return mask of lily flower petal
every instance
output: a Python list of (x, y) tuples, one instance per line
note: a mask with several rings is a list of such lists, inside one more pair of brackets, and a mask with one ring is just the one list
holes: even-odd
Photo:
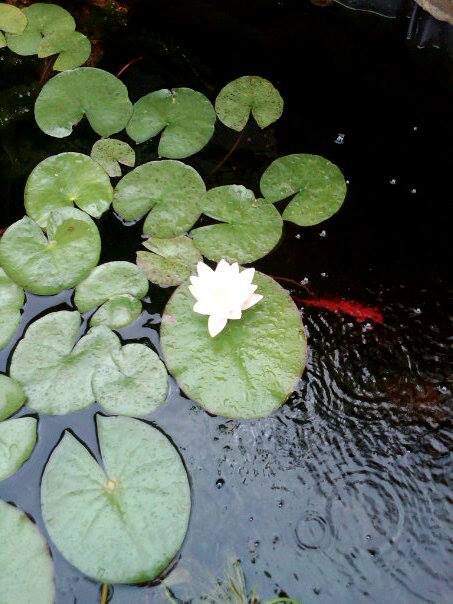
[(208, 330), (211, 337), (215, 337), (223, 330), (227, 323), (227, 318), (217, 315), (210, 315), (208, 321)]
[(242, 310), (246, 310), (250, 308), (260, 301), (263, 297), (262, 295), (258, 294), (252, 294), (243, 304), (241, 308)]

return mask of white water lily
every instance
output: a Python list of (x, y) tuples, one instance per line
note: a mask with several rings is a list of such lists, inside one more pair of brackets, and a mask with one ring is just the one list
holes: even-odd
[(237, 320), (242, 318), (242, 312), (253, 306), (262, 299), (262, 295), (254, 293), (258, 287), (252, 283), (254, 276), (255, 268), (248, 268), (240, 271), (238, 263), (230, 264), (222, 258), (214, 270), (200, 260), (197, 265), (198, 276), (190, 277), (191, 284), (189, 288), (196, 301), (193, 308), (195, 312), (204, 315), (209, 315), (208, 324), (209, 333), (213, 338), (222, 331), (229, 320)]

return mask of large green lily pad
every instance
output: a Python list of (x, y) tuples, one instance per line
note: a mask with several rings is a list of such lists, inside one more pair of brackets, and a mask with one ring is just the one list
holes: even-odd
[(196, 170), (181, 162), (173, 160), (163, 160), (146, 163), (136, 168), (121, 179), (115, 188), (113, 206), (114, 210), (125, 220), (132, 221), (141, 218), (149, 212), (143, 228), (144, 233), (148, 235), (163, 238), (171, 238), (182, 234), (191, 228), (201, 215), (206, 188), (202, 179)]
[(111, 330), (103, 326), (92, 327), (84, 337), (79, 340), (81, 318), (79, 312), (59, 311), (48, 314), (31, 324), (13, 354), (9, 374), (23, 386), (30, 407), (38, 412), (53, 415), (58, 415), (78, 411), (94, 402), (95, 398), (92, 389), (92, 377), (98, 366), (108, 362), (112, 353), (119, 350), (121, 346), (119, 339)]
[(113, 329), (118, 329), (126, 326), (135, 321), (141, 313), (142, 309), (142, 303), (136, 298), (128, 294), (120, 294), (113, 296), (103, 304), (100, 307), (90, 318), (90, 326), (104, 325)]
[(158, 430), (140, 420), (122, 417), (104, 417), (97, 415), (97, 424), (99, 443), (103, 465), (102, 469), (85, 447), (67, 431), (51, 455), (43, 475), (41, 490), (42, 514), (50, 536), (65, 558), (82, 572), (97, 581), (104, 583), (140, 583), (153, 580), (165, 570), (180, 549), (187, 529), (190, 511), (190, 488), (185, 468), (177, 451), (166, 437)]
[(271, 205), (255, 199), (253, 192), (242, 186), (234, 185), (216, 187), (207, 192), (203, 211), (206, 215), (224, 223), (206, 226), (196, 229), (191, 233), (195, 244), (202, 254), (211, 260), (218, 261), (223, 258), (231, 262), (250, 263), (262, 257), (271, 251), (281, 238), (283, 222), (279, 212)]
[(116, 139), (101, 139), (95, 142), (91, 151), (91, 156), (107, 173), (111, 177), (121, 177), (121, 170), (120, 163), (127, 166), (132, 167), (135, 165), (135, 152), (130, 145), (123, 141)]
[(27, 18), (24, 12), (15, 6), (3, 3), (0, 6), (0, 31), (1, 31), (13, 34), (21, 34), (27, 25)]
[(266, 170), (261, 177), (260, 187), (265, 200), (272, 203), (295, 195), (286, 208), (283, 214), (283, 218), (300, 226), (308, 226), (315, 225), (329, 218), (337, 212), (343, 203), (346, 193), (346, 184), (343, 174), (337, 166), (326, 159), (317, 155), (303, 154), (293, 154), (276, 159)]
[(53, 604), (55, 600), (55, 592), (52, 560), (46, 542), (36, 525), (30, 520), (26, 514), (15, 507), (0, 500), (0, 587), (1, 601), (7, 604)]
[(186, 236), (182, 236), (168, 239), (151, 238), (142, 243), (151, 252), (138, 251), (136, 262), (150, 281), (164, 287), (175, 286), (180, 284), (184, 281), (195, 271), (197, 264), (202, 258), (201, 254), (196, 248), (192, 239)]
[(21, 318), (21, 314), (20, 310), (24, 303), (25, 298), (23, 289), (11, 280), (2, 268), (0, 268), (0, 350), (8, 344), (19, 326)]
[(97, 401), (108, 413), (141, 417), (149, 414), (165, 402), (168, 390), (168, 376), (164, 365), (156, 353), (143, 344), (133, 343), (123, 346), (121, 350), (112, 354), (110, 362), (98, 368), (93, 377), (93, 388)]
[(258, 76), (243, 76), (227, 84), (220, 92), (215, 101), (215, 107), (218, 117), (223, 124), (237, 131), (243, 130), (247, 123), (251, 112), (260, 128), (265, 128), (280, 118), (282, 114), (284, 102), (277, 89), (267, 80)]
[(43, 58), (59, 53), (59, 55), (53, 65), (53, 69), (57, 71), (62, 71), (78, 67), (87, 61), (91, 52), (91, 44), (88, 38), (80, 32), (56, 32), (45, 37), (41, 42), (38, 48), (38, 57)]
[(74, 208), (68, 207), (51, 211), (47, 221), (47, 237), (36, 222), (26, 216), (9, 227), (0, 240), (0, 264), (8, 276), (19, 285), (35, 294), (50, 295), (74, 286), (86, 277), (99, 260), (101, 245), (99, 232), (94, 222), (86, 213)]
[(127, 127), (127, 133), (136, 143), (141, 143), (162, 132), (158, 150), (160, 156), (175, 159), (185, 158), (198, 152), (207, 144), (213, 135), (216, 118), (216, 114), (210, 101), (201, 93), (188, 88), (177, 88), (172, 90), (165, 89), (153, 92), (139, 99), (135, 105), (131, 119)]
[(22, 407), (25, 402), (26, 397), (22, 387), (19, 383), (8, 376), (0, 373), (0, 422), (12, 415)]
[(142, 298), (147, 294), (149, 286), (148, 280), (144, 274), (135, 264), (124, 261), (113, 261), (97, 266), (84, 281), (76, 287), (74, 301), (77, 307), (80, 312), (85, 312), (99, 306), (114, 296), (122, 294), (128, 294), (138, 299)]
[(30, 456), (35, 446), (37, 437), (37, 420), (32, 417), (22, 417), (20, 418), (7, 420), (0, 423), (0, 481), (5, 479), (16, 473)]
[(47, 222), (50, 212), (61, 207), (71, 207), (75, 204), (90, 215), (97, 218), (101, 216), (109, 207), (113, 198), (113, 190), (108, 176), (98, 163), (86, 155), (79, 153), (67, 152), (46, 158), (35, 167), (28, 178), (25, 189), (25, 206), (27, 214), (43, 228), (47, 227)]
[(207, 317), (193, 312), (195, 301), (186, 284), (181, 285), (175, 292), (165, 308), (161, 328), (161, 343), (165, 361), (168, 369), (186, 395), (204, 407), (210, 413), (227, 417), (249, 419), (267, 416), (283, 404), (295, 388), (304, 368), (306, 355), (306, 343), (299, 311), (287, 292), (270, 277), (257, 272), (254, 281), (258, 286), (257, 293), (263, 295), (261, 302), (244, 312), (242, 319), (229, 322), (223, 331), (214, 338), (208, 334)]
[(127, 89), (121, 81), (111, 74), (100, 69), (85, 67), (62, 72), (50, 79), (43, 87), (35, 103), (35, 116), (38, 126), (47, 134), (54, 137), (62, 138), (70, 135), (73, 128), (85, 115), (94, 131), (101, 136), (107, 137), (122, 130), (128, 122), (132, 111), (132, 104), (129, 99)]
[(69, 35), (74, 31), (76, 26), (73, 18), (68, 11), (58, 5), (43, 3), (35, 3), (30, 6), (23, 9), (23, 13), (27, 20), (27, 24), (22, 33), (16, 34), (8, 34), (7, 39), (8, 47), (14, 52), (20, 55), (27, 56), (37, 54), (39, 47), (44, 37), (57, 32), (65, 33)]

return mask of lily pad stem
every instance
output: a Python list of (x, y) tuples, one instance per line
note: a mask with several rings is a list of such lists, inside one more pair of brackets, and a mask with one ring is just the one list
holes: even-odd
[(211, 176), (217, 172), (231, 156), (239, 145), (242, 139), (245, 129), (245, 127), (239, 134), (236, 140), (230, 149), (220, 162), (216, 165), (210, 173), (209, 176)]
[(118, 78), (132, 65), (138, 62), (143, 59), (143, 56), (140, 56), (133, 59), (132, 59), (121, 68), (116, 75), (117, 79)]
[(102, 584), (101, 591), (101, 597), (100, 604), (107, 604), (108, 600), (109, 592), (109, 585), (107, 584)]

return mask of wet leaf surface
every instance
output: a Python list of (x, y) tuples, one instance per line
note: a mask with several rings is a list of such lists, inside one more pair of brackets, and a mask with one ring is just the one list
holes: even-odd
[(104, 325), (113, 329), (118, 329), (126, 326), (132, 323), (140, 316), (142, 309), (142, 304), (136, 297), (127, 294), (114, 295), (101, 305), (98, 310), (94, 313), (90, 319), (90, 326)]
[(20, 469), (30, 456), (35, 446), (37, 435), (37, 420), (32, 417), (19, 417), (21, 418), (7, 420), (0, 423), (0, 481), (8, 478)]
[(24, 303), (25, 298), (23, 289), (11, 280), (2, 268), (0, 268), (0, 350), (6, 346), (14, 334), (20, 323), (21, 317), (21, 309)]

